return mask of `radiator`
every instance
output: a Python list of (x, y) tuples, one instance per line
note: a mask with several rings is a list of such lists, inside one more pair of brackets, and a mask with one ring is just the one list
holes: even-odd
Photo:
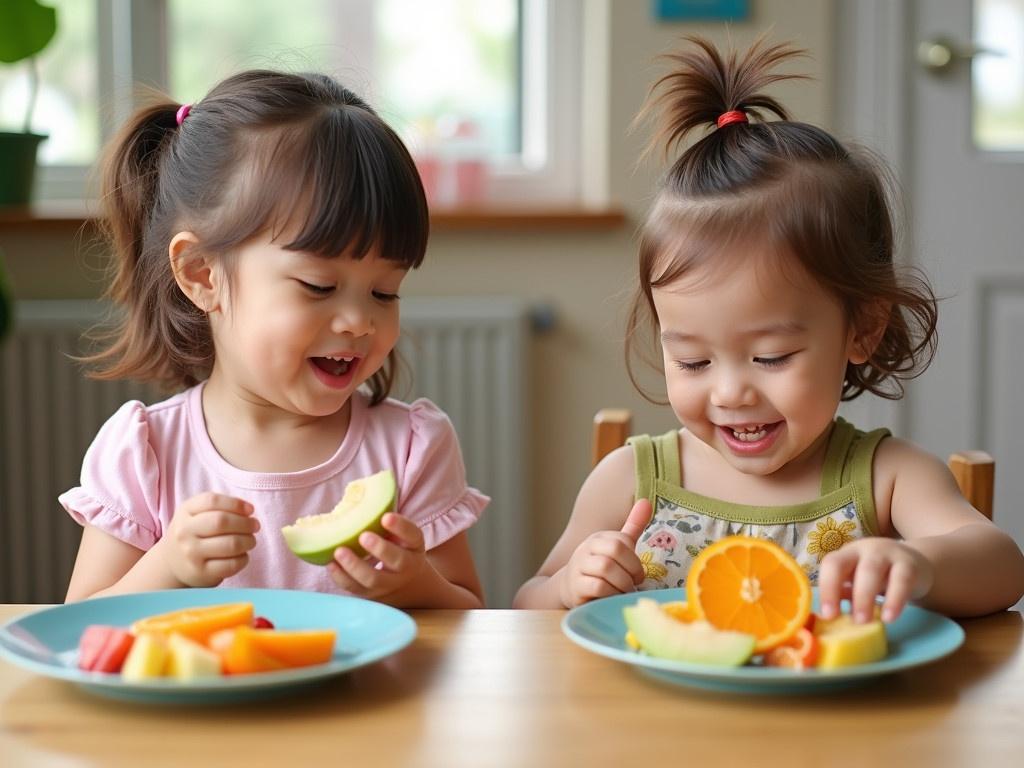
[[(57, 503), (56, 495), (77, 483), (83, 454), (103, 422), (127, 399), (149, 402), (165, 397), (144, 386), (126, 382), (97, 382), (86, 379), (69, 356), (81, 352), (81, 332), (101, 320), (106, 309), (97, 301), (23, 301), (17, 303), (15, 331), (0, 344), (0, 603), (37, 603), (62, 601), (71, 573), (81, 531)], [(490, 606), (507, 607), (528, 569), (525, 510), (527, 481), (526, 430), (529, 415), (526, 384), (530, 317), (529, 307), (519, 300), (490, 298), (408, 299), (402, 301), (401, 373), (392, 394), (407, 399), (427, 396), (448, 413), (460, 437), (469, 483), (492, 497), (492, 503), (468, 535)]]

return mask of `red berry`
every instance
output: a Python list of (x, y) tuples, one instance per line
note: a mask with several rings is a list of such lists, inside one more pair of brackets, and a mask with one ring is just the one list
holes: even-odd
[(252, 621), (253, 628), (258, 629), (274, 629), (274, 624), (268, 619), (261, 616), (256, 616)]

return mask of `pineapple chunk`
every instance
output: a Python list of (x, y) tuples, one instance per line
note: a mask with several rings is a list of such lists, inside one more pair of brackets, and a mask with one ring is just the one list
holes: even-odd
[(168, 649), (166, 639), (160, 635), (148, 632), (139, 634), (136, 638), (121, 670), (122, 677), (128, 681), (139, 682), (164, 676), (168, 659)]
[(220, 656), (208, 648), (182, 635), (176, 633), (171, 635), (168, 641), (169, 656), (166, 674), (173, 678), (186, 681), (202, 678), (216, 677), (221, 675), (221, 663)]
[(856, 624), (848, 613), (829, 620), (817, 619), (814, 626), (814, 633), (818, 639), (820, 647), (817, 667), (821, 669), (834, 669), (869, 663), (883, 659), (888, 653), (887, 640), (883, 623), (878, 618), (863, 624)]

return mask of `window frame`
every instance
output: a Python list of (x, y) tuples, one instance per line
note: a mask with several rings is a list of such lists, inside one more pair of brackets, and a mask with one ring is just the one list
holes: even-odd
[[(487, 204), (495, 206), (546, 203), (577, 204), (581, 199), (581, 158), (582, 0), (521, 0), (521, 153), (516, 158), (492, 165)], [(167, 0), (94, 0), (97, 14), (97, 76), (99, 105), (110, 105), (105, 115), (101, 110), (100, 145), (105, 144), (138, 104), (137, 83), (168, 90)], [(96, 195), (91, 165), (40, 165), (37, 172), (36, 200), (87, 199)], [(369, 7), (363, 0), (344, 0), (353, 14), (362, 14), (361, 28), (373, 28)], [(372, 61), (372, 43), (367, 36), (358, 36), (365, 42), (347, 41), (358, 60)]]

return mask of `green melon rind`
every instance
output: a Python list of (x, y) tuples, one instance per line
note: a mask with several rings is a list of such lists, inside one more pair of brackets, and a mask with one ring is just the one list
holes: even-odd
[[(301, 559), (315, 565), (326, 565), (334, 560), (334, 552), (340, 547), (348, 547), (360, 558), (366, 556), (366, 551), (358, 542), (359, 535), (368, 531), (381, 535), (385, 534), (382, 522), (383, 516), (395, 508), (397, 491), (393, 473), (388, 470), (377, 474), (388, 484), (384, 490), (387, 501), (367, 522), (367, 524), (348, 536), (310, 542), (306, 542), (305, 546), (292, 535), (293, 526), (282, 527), (282, 534), (290, 550)], [(325, 537), (330, 532), (321, 532)]]

